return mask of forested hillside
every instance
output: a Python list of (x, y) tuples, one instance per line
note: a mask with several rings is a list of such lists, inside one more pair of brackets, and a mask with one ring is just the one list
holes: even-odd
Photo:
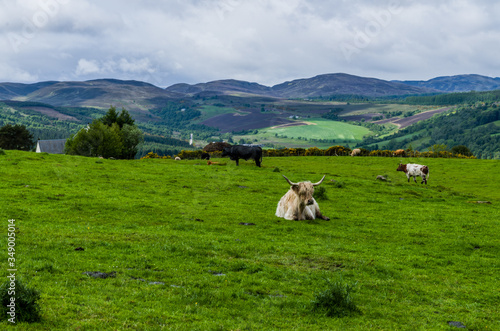
[(429, 96), (412, 96), (404, 98), (404, 103), (419, 105), (446, 105), (469, 104), (473, 104), (479, 102), (491, 103), (500, 101), (500, 90), (493, 90), (495, 91), (479, 92), (474, 91), (468, 92), (452, 93), (435, 95)]
[[(88, 107), (57, 107), (47, 104), (35, 102), (5, 101), (0, 103), (0, 127), (9, 124), (16, 124), (23, 125), (32, 133), (35, 140), (58, 139), (66, 139), (80, 130), (94, 119), (104, 116), (107, 110)], [(137, 122), (138, 127), (145, 133), (144, 143), (139, 146), (138, 157), (144, 155), (151, 151), (164, 155), (174, 155), (185, 149), (192, 149), (186, 138), (189, 130), (185, 127), (190, 125), (189, 118), (186, 120), (184, 113), (179, 109), (172, 108), (168, 110), (164, 110), (167, 120), (155, 122)], [(179, 112), (183, 115), (174, 115)], [(187, 114), (192, 113), (188, 110)], [(159, 114), (162, 110), (158, 110)]]
[(409, 148), (419, 150), (423, 150), (435, 145), (444, 145), (450, 148), (454, 146), (461, 145), (467, 146), (477, 158), (500, 158), (500, 107), (495, 103), (484, 103), (477, 105), (471, 105), (459, 106), (446, 113), (418, 123), (402, 130), (388, 137), (380, 139), (375, 139), (371, 138), (364, 141), (363, 146), (372, 149), (386, 149)]

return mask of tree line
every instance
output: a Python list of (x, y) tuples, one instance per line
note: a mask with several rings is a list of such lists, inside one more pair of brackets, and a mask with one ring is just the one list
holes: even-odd
[(500, 150), (500, 126), (494, 122), (500, 121), (500, 108), (495, 104), (481, 104), (477, 106), (464, 106), (410, 126), (390, 136), (381, 139), (373, 138), (367, 138), (358, 146), (370, 149), (378, 149), (380, 144), (384, 144), (385, 148), (392, 149), (405, 148), (420, 140), (419, 146), (413, 146), (416, 148), (423, 149), (428, 148), (434, 145), (443, 145), (452, 146), (463, 145), (468, 147), (477, 158), (496, 158)]

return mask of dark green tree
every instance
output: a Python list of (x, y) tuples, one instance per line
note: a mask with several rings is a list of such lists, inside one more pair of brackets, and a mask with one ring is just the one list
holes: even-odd
[(105, 124), (109, 126), (110, 126), (114, 123), (117, 123), (118, 119), (118, 114), (115, 107), (113, 106), (112, 105), (104, 117), (100, 118), (100, 121)]
[(135, 121), (131, 116), (128, 111), (126, 111), (123, 107), (122, 110), (116, 121), (120, 127), (121, 128), (123, 128), (125, 124), (126, 125), (134, 126), (135, 125)]
[(115, 107), (111, 106), (106, 115), (97, 120), (95, 120), (85, 128), (81, 129), (77, 134), (72, 136), (67, 140), (66, 147), (66, 153), (87, 156), (95, 156), (110, 157), (126, 159), (133, 159), (138, 151), (138, 145), (144, 141), (144, 136), (140, 129), (134, 124), (135, 122), (127, 111), (123, 108), (120, 114), (118, 114)]
[(135, 125), (135, 121), (131, 116), (129, 112), (123, 108), (119, 114), (114, 106), (111, 106), (106, 114), (106, 115), (101, 118), (100, 119), (101, 122), (109, 126), (110, 126), (114, 123), (117, 123), (119, 125), (120, 129), (126, 124), (131, 125)]
[(120, 131), (121, 138), (123, 147), (122, 149), (121, 158), (128, 159), (133, 159), (137, 153), (139, 144), (144, 141), (144, 136), (141, 130), (137, 126), (128, 124), (124, 124)]
[(470, 150), (469, 148), (464, 145), (457, 145), (452, 148), (451, 151), (454, 154), (460, 154), (466, 156), (472, 156), (473, 154)]
[(67, 139), (65, 147), (66, 154), (88, 156), (96, 157), (101, 156), (106, 158), (113, 157), (118, 158), (122, 156), (123, 146), (119, 125), (115, 123), (109, 127), (98, 120), (94, 120), (92, 123)]
[(0, 148), (11, 150), (19, 150), (28, 151), (32, 149), (34, 145), (34, 137), (27, 129), (24, 125), (12, 125), (8, 124), (0, 128)]

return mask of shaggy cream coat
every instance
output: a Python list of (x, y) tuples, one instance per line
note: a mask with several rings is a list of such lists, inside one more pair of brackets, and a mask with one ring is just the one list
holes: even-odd
[(319, 206), (313, 197), (314, 190), (314, 186), (321, 184), (325, 176), (317, 183), (312, 183), (308, 181), (304, 182), (294, 183), (290, 181), (284, 176), (283, 176), (291, 185), (290, 189), (280, 200), (277, 207), (275, 215), (289, 220), (312, 220), (319, 218), (326, 220), (329, 220), (329, 218), (321, 214)]

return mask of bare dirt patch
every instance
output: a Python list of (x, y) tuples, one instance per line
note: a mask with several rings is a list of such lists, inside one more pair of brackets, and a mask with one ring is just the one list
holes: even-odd
[(271, 129), (281, 128), (288, 127), (298, 126), (309, 125), (318, 125), (315, 123), (302, 121), (300, 122), (296, 122), (283, 124), (271, 127)]
[(435, 115), (449, 110), (452, 107), (445, 107), (447, 108), (442, 108), (428, 111), (424, 112), (408, 117), (404, 118), (400, 118), (396, 117), (373, 122), (373, 123), (380, 124), (391, 123), (397, 125), (401, 129), (405, 128), (418, 122), (424, 120), (428, 119)]
[(359, 122), (363, 120), (364, 119), (365, 121), (369, 121), (374, 117), (384, 115), (380, 113), (364, 113), (366, 114), (354, 115), (340, 116), (341, 118), (346, 120), (349, 121), (355, 121)]
[(294, 123), (278, 114), (265, 113), (261, 113), (260, 110), (253, 109), (246, 111), (249, 113), (245, 116), (235, 116), (234, 113), (228, 113), (209, 118), (201, 123), (208, 126), (217, 128), (224, 132), (259, 129), (289, 123)]
[(63, 114), (53, 109), (45, 107), (29, 107), (28, 109), (39, 112), (40, 113), (47, 116), (58, 119), (58, 120), (69, 121), (78, 121), (78, 119), (74, 117), (69, 115)]

